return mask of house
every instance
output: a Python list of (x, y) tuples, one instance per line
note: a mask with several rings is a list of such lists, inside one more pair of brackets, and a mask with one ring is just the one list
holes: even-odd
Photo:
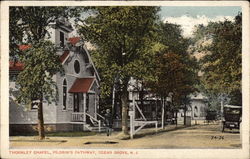
[[(45, 131), (71, 131), (94, 130), (98, 125), (98, 130), (100, 130), (100, 115), (98, 114), (99, 108), (99, 100), (100, 90), (99, 86), (100, 78), (88, 51), (85, 46), (83, 41), (78, 37), (70, 37), (70, 34), (73, 30), (72, 26), (64, 18), (60, 18), (50, 25), (52, 25), (48, 31), (51, 35), (47, 38), (59, 47), (55, 53), (58, 54), (66, 74), (62, 75), (59, 73), (54, 75), (53, 78), (56, 83), (58, 90), (58, 99), (49, 104), (45, 99), (43, 105)], [(37, 106), (34, 102), (29, 105), (23, 105), (16, 103), (15, 99), (18, 94), (18, 87), (15, 82), (18, 73), (22, 71), (25, 65), (17, 61), (17, 62), (9, 61), (9, 90), (10, 94), (9, 99), (9, 116), (10, 134), (17, 134), (35, 131), (37, 122)], [(22, 46), (18, 47), (23, 50), (33, 46)]]
[[(161, 121), (162, 115), (162, 102), (160, 98), (156, 96), (152, 93), (146, 88), (142, 88), (142, 83), (139, 81), (133, 78), (131, 78), (129, 84), (128, 90), (129, 94), (129, 99), (131, 102), (134, 98), (135, 99), (143, 113), (145, 117), (149, 120), (156, 120)], [(200, 93), (197, 93), (189, 95), (190, 99), (190, 103), (187, 107), (186, 116), (192, 118), (190, 119), (196, 123), (204, 122), (205, 119), (206, 121), (206, 111), (208, 107), (207, 100), (205, 96)], [(166, 107), (166, 120), (167, 122), (175, 118), (176, 114), (175, 112), (168, 107)], [(184, 121), (184, 111), (181, 107), (178, 111), (177, 116), (177, 122), (181, 125)], [(115, 111), (118, 115), (121, 111), (121, 107), (118, 103), (115, 109)], [(167, 101), (168, 105), (172, 104), (171, 103), (171, 98), (169, 97), (168, 96)], [(138, 112), (135, 114), (139, 114)]]

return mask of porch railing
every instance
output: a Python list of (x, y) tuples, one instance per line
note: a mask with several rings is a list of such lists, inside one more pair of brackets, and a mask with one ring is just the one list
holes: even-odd
[(98, 117), (99, 117), (104, 120), (106, 119), (101, 115), (98, 113), (96, 113)]
[[(83, 122), (84, 125), (84, 112), (75, 112), (71, 114), (71, 121), (74, 122)], [(94, 126), (97, 122), (98, 126), (98, 131), (101, 132), (101, 120), (98, 120), (89, 114), (87, 113), (85, 113), (86, 117), (87, 115)], [(87, 128), (90, 130), (90, 129), (88, 126)], [(85, 127), (87, 126), (86, 124)]]
[(95, 123), (93, 122), (97, 122), (98, 124), (98, 131), (101, 132), (101, 121), (96, 119), (97, 118), (92, 117), (90, 114), (86, 113), (87, 116), (89, 116), (90, 120), (94, 125)]
[(82, 112), (75, 112), (71, 114), (71, 121), (74, 122), (83, 122), (84, 120), (84, 113)]

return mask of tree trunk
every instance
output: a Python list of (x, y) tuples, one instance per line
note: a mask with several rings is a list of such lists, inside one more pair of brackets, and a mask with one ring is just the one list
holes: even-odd
[(184, 125), (186, 125), (186, 105), (185, 103), (184, 110)]
[(122, 91), (121, 99), (122, 107), (122, 130), (123, 134), (128, 135), (128, 112), (127, 114), (128, 110), (128, 98), (127, 91)]
[(156, 99), (156, 121), (158, 121), (158, 99)]
[(176, 127), (178, 123), (177, 122), (177, 116), (178, 112), (176, 111), (175, 110), (175, 115)]
[(162, 129), (165, 129), (165, 101), (163, 97), (162, 100)]
[(223, 115), (224, 107), (224, 102), (222, 98), (221, 103), (221, 116), (220, 114), (221, 118), (221, 119), (225, 116)]
[(38, 106), (38, 127), (39, 139), (42, 140), (45, 138), (44, 127), (43, 111), (43, 101), (41, 98)]

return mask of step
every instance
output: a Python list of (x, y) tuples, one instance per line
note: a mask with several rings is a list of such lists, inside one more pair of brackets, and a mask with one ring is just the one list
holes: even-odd
[[(93, 129), (95, 130), (90, 130), (93, 132), (99, 132), (99, 129)], [(100, 132), (105, 132), (107, 130), (105, 129), (100, 129)]]
[[(98, 130), (99, 128), (100, 127), (98, 127), (90, 127), (91, 130)], [(101, 127), (100, 128), (101, 129), (106, 129), (106, 127)]]
[[(88, 127), (89, 130), (92, 131), (98, 132), (99, 131), (99, 127), (97, 126), (92, 126), (88, 124), (85, 124), (85, 127)], [(101, 131), (105, 131), (106, 129), (106, 127), (102, 127), (101, 125), (100, 130)]]
[(72, 124), (84, 124), (84, 122), (69, 122)]

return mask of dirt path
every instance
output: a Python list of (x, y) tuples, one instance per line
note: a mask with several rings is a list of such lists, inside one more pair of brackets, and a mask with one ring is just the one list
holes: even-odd
[(139, 133), (134, 139), (130, 140), (121, 140), (117, 138), (118, 134), (117, 132), (113, 133), (111, 137), (107, 137), (105, 133), (100, 134), (91, 136), (81, 137), (50, 137), (43, 142), (34, 141), (34, 137), (11, 137), (10, 146), (14, 148), (20, 147), (25, 148), (31, 147), (36, 148), (40, 147), (47, 148), (51, 147), (56, 148), (120, 148), (172, 148), (241, 148), (240, 139), (240, 134), (235, 132), (220, 133), (219, 125), (195, 125), (197, 126), (187, 127), (180, 126), (175, 129), (175, 126), (168, 126), (166, 130), (155, 133), (154, 129), (145, 129)]

